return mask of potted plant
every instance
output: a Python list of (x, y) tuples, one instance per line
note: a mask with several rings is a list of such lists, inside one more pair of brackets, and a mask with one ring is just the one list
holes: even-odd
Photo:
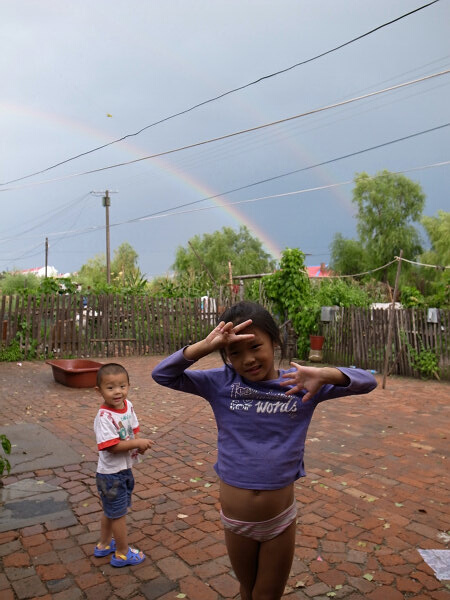
[(310, 345), (309, 360), (313, 362), (321, 362), (323, 358), (323, 353), (322, 348), (325, 340), (324, 336), (318, 335), (310, 335)]

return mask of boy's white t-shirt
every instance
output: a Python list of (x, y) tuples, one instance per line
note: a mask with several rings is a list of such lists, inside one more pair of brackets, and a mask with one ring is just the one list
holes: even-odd
[(94, 420), (94, 429), (99, 453), (97, 473), (108, 474), (116, 473), (122, 470), (131, 468), (133, 464), (137, 462), (140, 456), (137, 448), (126, 452), (114, 453), (108, 451), (109, 448), (124, 440), (135, 439), (135, 434), (139, 432), (139, 424), (131, 402), (128, 400), (124, 400), (124, 409), (116, 410), (106, 405), (101, 406)]

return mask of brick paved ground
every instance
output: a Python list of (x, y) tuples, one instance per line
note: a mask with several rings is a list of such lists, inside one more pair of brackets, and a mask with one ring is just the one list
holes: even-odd
[[(0, 534), (0, 596), (2, 600), (35, 598), (68, 600), (89, 599), (167, 600), (182, 597), (192, 600), (220, 600), (237, 598), (238, 587), (228, 561), (218, 517), (218, 485), (212, 468), (215, 458), (215, 427), (210, 408), (203, 400), (156, 386), (149, 374), (158, 357), (122, 359), (132, 378), (131, 395), (144, 433), (156, 440), (151, 455), (135, 469), (136, 485), (133, 510), (128, 519), (131, 542), (146, 552), (148, 558), (141, 566), (113, 569), (106, 558), (96, 560), (91, 553), (98, 536), (100, 508), (95, 489), (96, 446), (91, 425), (99, 403), (94, 390), (78, 390), (53, 383), (50, 367), (42, 363), (0, 364), (0, 423), (36, 423), (48, 429), (82, 455), (82, 463), (8, 477), (6, 484), (25, 478), (36, 478), (70, 491), (69, 500), (79, 523), (73, 527), (50, 522)], [(319, 406), (311, 425), (306, 454), (308, 477), (296, 483), (296, 491), (300, 506), (295, 558), (285, 597), (291, 599), (331, 598), (390, 600), (406, 598), (443, 600), (450, 597), (449, 586), (437, 580), (416, 549), (446, 549), (444, 532), (450, 530), (447, 456), (449, 428), (450, 384), (393, 378), (384, 391), (379, 388), (368, 396), (331, 401)], [(202, 360), (203, 367), (218, 364), (215, 356)]]

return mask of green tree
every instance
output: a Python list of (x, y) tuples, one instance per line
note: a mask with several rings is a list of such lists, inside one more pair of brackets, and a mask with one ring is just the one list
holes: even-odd
[(226, 227), (219, 231), (201, 236), (194, 236), (189, 242), (187, 247), (178, 247), (173, 267), (177, 283), (186, 282), (195, 282), (195, 287), (204, 293), (219, 285), (225, 285), (229, 283), (229, 260), (232, 265), (233, 275), (241, 275), (272, 272), (275, 267), (275, 261), (269, 254), (264, 251), (261, 242), (256, 238), (252, 237), (247, 227), (241, 226), (238, 232)]
[(138, 265), (137, 264), (138, 254), (128, 242), (124, 242), (119, 247), (114, 250), (114, 255), (111, 264), (111, 272), (114, 276), (119, 278), (121, 277), (125, 278), (126, 274), (133, 276), (139, 271)]
[(351, 306), (368, 307), (374, 300), (366, 288), (366, 287), (353, 280), (334, 278), (324, 278), (317, 281), (313, 282), (312, 291), (316, 302), (321, 306), (334, 306), (347, 307)]
[(430, 250), (421, 255), (421, 262), (443, 266), (450, 266), (450, 212), (439, 210), (436, 217), (424, 216), (421, 221), (425, 229), (431, 244)]
[(274, 312), (282, 322), (290, 320), (297, 336), (298, 351), (301, 358), (305, 357), (309, 346), (309, 335), (317, 331), (319, 321), (318, 317), (320, 308), (318, 303), (314, 298), (311, 285), (304, 262), (305, 254), (298, 249), (288, 249), (283, 251), (280, 263), (280, 269), (274, 273), (263, 278), (265, 292), (267, 297), (272, 303)]
[(94, 290), (102, 286), (106, 286), (107, 282), (106, 269), (106, 259), (105, 254), (98, 254), (93, 258), (89, 259), (86, 264), (83, 265), (78, 273), (77, 279), (85, 291), (88, 287)]
[(40, 283), (40, 279), (35, 275), (30, 273), (26, 274), (22, 273), (6, 273), (0, 283), (1, 291), (4, 295), (11, 295), (36, 292), (38, 290)]
[[(403, 257), (411, 259), (416, 258), (422, 250), (419, 233), (415, 226), (420, 220), (426, 198), (420, 186), (403, 175), (384, 170), (373, 177), (364, 172), (356, 175), (352, 201), (358, 206), (357, 219), (357, 230), (362, 251), (360, 268), (356, 271), (374, 269), (391, 261), (403, 248)], [(395, 275), (396, 266), (394, 263), (391, 268), (375, 273), (374, 277), (392, 282)], [(339, 247), (343, 252), (343, 256), (347, 256), (352, 247), (342, 243), (342, 237), (335, 238), (336, 254), (333, 259), (339, 258)], [(357, 246), (353, 246), (356, 251), (361, 252)]]
[(331, 269), (337, 273), (348, 274), (356, 274), (366, 270), (366, 259), (364, 247), (359, 240), (351, 239), (346, 239), (338, 232), (334, 238), (330, 248), (331, 255), (330, 264)]
[(431, 306), (444, 308), (450, 306), (450, 269), (444, 269), (442, 268), (450, 265), (450, 212), (439, 210), (436, 217), (424, 216), (422, 222), (431, 244), (431, 248), (420, 256), (420, 261), (426, 264), (439, 265), (442, 269), (435, 269), (420, 267), (420, 272), (426, 284), (424, 287), (427, 296), (426, 303)]

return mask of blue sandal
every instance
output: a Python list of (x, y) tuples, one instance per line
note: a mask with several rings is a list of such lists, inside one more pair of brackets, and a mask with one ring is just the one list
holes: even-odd
[(145, 554), (142, 553), (142, 556), (140, 556), (140, 551), (136, 549), (128, 547), (127, 555), (118, 554), (117, 552), (113, 555), (111, 559), (110, 564), (115, 567), (121, 567), (129, 565), (137, 565), (143, 562), (145, 558)]
[(112, 539), (110, 543), (110, 545), (106, 546), (103, 548), (99, 548), (98, 545), (95, 547), (94, 552), (94, 556), (97, 557), (102, 557), (107, 556), (112, 553), (115, 552), (116, 548), (116, 544), (114, 539)]

